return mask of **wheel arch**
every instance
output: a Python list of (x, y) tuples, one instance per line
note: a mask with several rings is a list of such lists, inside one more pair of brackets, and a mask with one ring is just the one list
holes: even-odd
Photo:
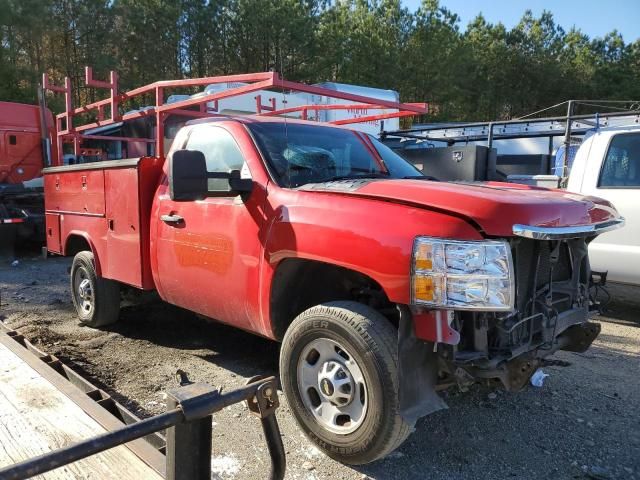
[(288, 327), (297, 316), (307, 309), (322, 303), (342, 300), (357, 301), (376, 309), (397, 326), (397, 310), (378, 281), (362, 272), (342, 266), (304, 258), (293, 257), (283, 259), (277, 264), (272, 280), (269, 301), (269, 307), (272, 337), (281, 341)]
[(68, 235), (65, 241), (63, 253), (64, 256), (74, 256), (81, 251), (91, 251), (93, 254), (96, 272), (100, 276), (102, 271), (100, 264), (100, 260), (95, 246), (88, 235), (84, 232), (76, 231), (71, 231)]

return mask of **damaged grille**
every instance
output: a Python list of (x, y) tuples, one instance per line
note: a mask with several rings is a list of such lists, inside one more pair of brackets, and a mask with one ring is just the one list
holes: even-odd
[(585, 311), (588, 301), (588, 282), (589, 270), (587, 256), (587, 244), (584, 238), (549, 241), (522, 239), (513, 240), (512, 251), (516, 276), (516, 311), (512, 314), (496, 317), (495, 331), (491, 341), (493, 349), (515, 351), (549, 343), (567, 326), (562, 320), (570, 312), (578, 310), (581, 315)]
[[(530, 303), (534, 297), (534, 292), (540, 293), (553, 283), (569, 282), (572, 277), (571, 251), (566, 241), (559, 242), (528, 240), (520, 240), (513, 250), (514, 262), (514, 267), (516, 274), (516, 299), (518, 311), (524, 313), (530, 310)], [(551, 259), (554, 252), (558, 259)]]
[(516, 287), (515, 308), (513, 312), (456, 312), (455, 326), (461, 333), (462, 339), (453, 357), (460, 364), (489, 365), (498, 364), (503, 359), (510, 359), (535, 349), (552, 349), (554, 340), (571, 325), (585, 322), (588, 311), (588, 286), (589, 270), (587, 252), (588, 239), (582, 238), (549, 241), (518, 238), (511, 241)]

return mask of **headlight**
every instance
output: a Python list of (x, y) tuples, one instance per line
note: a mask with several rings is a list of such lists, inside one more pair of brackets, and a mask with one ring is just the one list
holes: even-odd
[(458, 241), (438, 239), (427, 237), (417, 237), (414, 244), (412, 263), (412, 303), (442, 308), (465, 310), (504, 311), (513, 309), (515, 293), (512, 256), (509, 244), (504, 241)]

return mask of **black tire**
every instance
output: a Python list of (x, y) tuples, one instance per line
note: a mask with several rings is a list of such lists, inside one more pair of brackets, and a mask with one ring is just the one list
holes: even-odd
[[(310, 308), (299, 315), (292, 323), (285, 334), (280, 355), (280, 371), (282, 387), (298, 423), (305, 434), (329, 456), (345, 464), (365, 464), (384, 457), (400, 446), (412, 431), (412, 427), (403, 420), (399, 413), (398, 388), (397, 330), (387, 319), (374, 309), (356, 302), (342, 301), (326, 303)], [(304, 380), (298, 380), (299, 362), (309, 361), (303, 356), (314, 345), (318, 344), (318, 338), (341, 344), (348, 352), (346, 358), (352, 357), (364, 378), (367, 406), (361, 422), (355, 431), (347, 433), (336, 433), (325, 427), (304, 403), (300, 387)], [(306, 397), (307, 404), (315, 398), (322, 400), (320, 392), (310, 395), (311, 386)], [(322, 381), (318, 381), (318, 389), (323, 390)], [(326, 388), (322, 395), (330, 390)]]
[[(71, 268), (70, 283), (72, 298), (80, 321), (85, 325), (96, 328), (106, 326), (114, 323), (119, 319), (120, 305), (120, 288), (118, 283), (98, 276), (96, 272), (93, 253), (89, 251), (81, 251), (75, 255)], [(87, 292), (88, 287), (89, 295), (81, 293), (80, 288), (81, 282), (83, 286), (83, 292)]]

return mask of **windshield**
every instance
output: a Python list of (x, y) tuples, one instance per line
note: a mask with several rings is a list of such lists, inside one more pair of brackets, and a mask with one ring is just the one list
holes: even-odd
[[(247, 125), (255, 137), (259, 146), (276, 175), (281, 186), (292, 188), (311, 183), (318, 183), (341, 179), (360, 178), (401, 178), (420, 175), (420, 172), (387, 147), (372, 137), (349, 130), (325, 126), (278, 122), (260, 122)], [(374, 149), (378, 155), (373, 154)]]

